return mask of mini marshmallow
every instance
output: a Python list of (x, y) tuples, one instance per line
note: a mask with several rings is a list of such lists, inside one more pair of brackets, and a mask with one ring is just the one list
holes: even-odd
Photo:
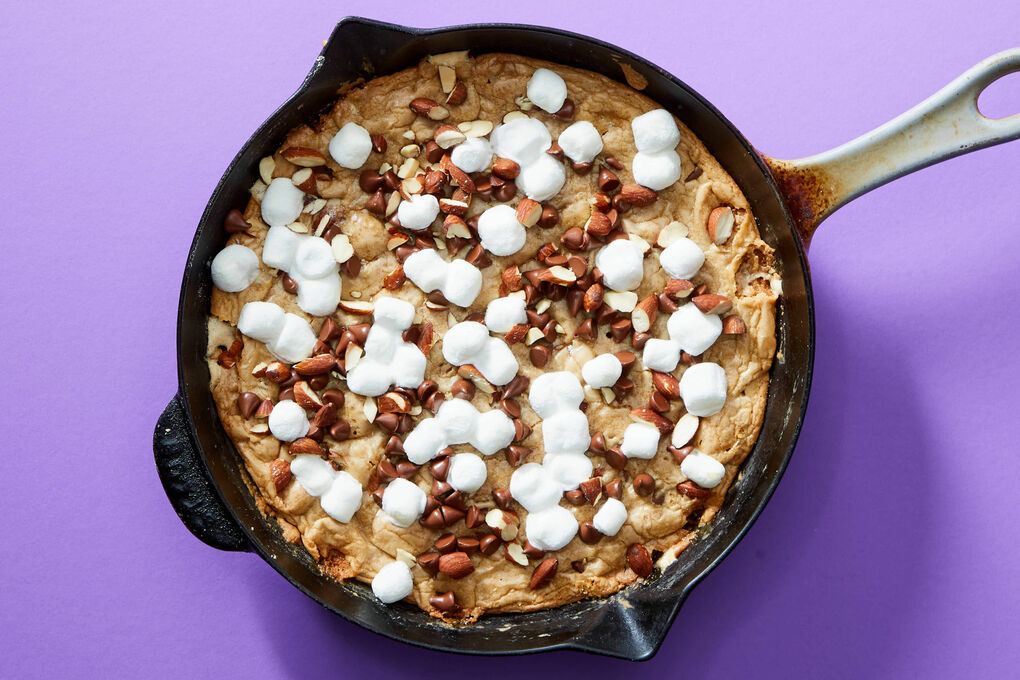
[(641, 152), (647, 152), (652, 153), (669, 149), (675, 149), (680, 140), (680, 133), (673, 117), (669, 112), (663, 109), (657, 109), (641, 115), (633, 119), (631, 124), (636, 148)]
[(654, 457), (657, 451), (660, 434), (659, 429), (648, 423), (632, 423), (625, 428), (620, 450), (627, 458), (650, 459)]
[(681, 237), (662, 250), (659, 255), (660, 264), (670, 277), (678, 279), (690, 279), (696, 275), (705, 261), (705, 254), (697, 244), (689, 238)]
[(662, 372), (672, 372), (679, 362), (682, 350), (694, 356), (702, 354), (713, 344), (722, 332), (722, 323), (719, 315), (704, 315), (692, 302), (684, 305), (671, 315), (667, 322), (667, 330), (670, 340), (656, 338), (648, 339), (643, 350), (642, 361), (646, 369)]
[(370, 134), (364, 127), (352, 122), (348, 122), (339, 130), (329, 143), (329, 152), (333, 159), (342, 167), (350, 169), (358, 169), (366, 162), (373, 148)]
[(642, 281), (644, 273), (643, 264), (643, 253), (641, 247), (631, 239), (616, 239), (600, 249), (596, 255), (595, 263), (603, 275), (603, 283), (611, 289), (617, 291), (629, 291), (638, 288)]
[(306, 320), (292, 313), (287, 313), (284, 318), (284, 323), (277, 337), (266, 344), (267, 349), (284, 362), (294, 364), (312, 355), (317, 337)]
[(592, 519), (592, 523), (595, 529), (605, 536), (615, 536), (619, 531), (627, 520), (628, 514), (626, 507), (619, 499), (609, 497)]
[(349, 523), (354, 515), (361, 506), (363, 490), (361, 484), (351, 475), (344, 471), (338, 471), (331, 486), (320, 498), (320, 504), (323, 510), (333, 519), (342, 523)]
[(250, 248), (237, 244), (232, 244), (227, 246), (214, 257), (211, 264), (211, 270), (212, 280), (215, 286), (224, 292), (231, 293), (241, 292), (251, 285), (257, 278), (259, 273), (259, 264), (258, 257)]
[(719, 315), (702, 313), (693, 303), (686, 303), (671, 315), (667, 322), (667, 330), (671, 339), (677, 343), (683, 351), (697, 357), (711, 347), (721, 334), (722, 328), (722, 323)]
[(424, 249), (415, 252), (408, 256), (403, 265), (405, 276), (426, 293), (439, 289), (450, 303), (463, 307), (470, 306), (478, 296), (482, 285), (482, 275), (479, 269), (461, 259), (455, 259), (450, 262), (444, 261), (434, 249)]
[(589, 121), (578, 121), (566, 128), (558, 137), (558, 143), (566, 156), (576, 163), (584, 163), (591, 162), (603, 149), (603, 140), (595, 127)]
[[(320, 505), (325, 512), (336, 521), (343, 523), (349, 522), (362, 503), (362, 488), (360, 483), (347, 472), (334, 470), (329, 462), (315, 455), (297, 455), (290, 465), (290, 470), (301, 487), (311, 496), (320, 498)], [(273, 413), (283, 404), (295, 402), (284, 401), (277, 405)]]
[(511, 349), (502, 340), (489, 336), (487, 327), (479, 323), (467, 321), (452, 326), (443, 338), (442, 353), (447, 362), (456, 366), (471, 364), (492, 384), (498, 386), (507, 384), (516, 376), (519, 365)]
[(727, 381), (725, 371), (722, 367), (715, 363), (703, 362), (687, 368), (680, 380), (680, 395), (688, 412), (696, 416), (705, 417), (718, 413), (724, 406), (727, 393)]
[(265, 343), (268, 350), (280, 359), (289, 363), (295, 363), (311, 356), (317, 338), (310, 325), (302, 318), (294, 314), (284, 313), (283, 309), (274, 303), (257, 301), (244, 304), (238, 319), (237, 328), (243, 334), (251, 338)]
[(431, 194), (412, 194), (409, 199), (401, 201), (397, 210), (397, 217), (400, 223), (401, 227), (418, 231), (428, 228), (439, 214), (439, 206), (437, 198)]
[(534, 72), (527, 85), (526, 93), (529, 100), (538, 107), (550, 113), (556, 113), (562, 108), (567, 96), (567, 90), (566, 83), (560, 75), (546, 68), (539, 68)]
[(566, 180), (566, 176), (563, 164), (548, 154), (542, 154), (532, 162), (522, 166), (516, 181), (517, 186), (527, 197), (540, 202), (553, 198), (563, 186)]
[(512, 473), (509, 488), (510, 492), (514, 499), (519, 503), (530, 513), (538, 512), (556, 506), (562, 496), (562, 486), (540, 463), (526, 463)]
[(265, 192), (261, 204), (261, 213), (263, 221), (272, 226), (285, 226), (297, 220), (304, 206), (304, 193), (294, 185), (289, 178), (280, 177), (272, 180)]
[(277, 403), (273, 408), (268, 419), (269, 428), (274, 437), (281, 441), (291, 442), (305, 436), (310, 428), (305, 409), (292, 400), (284, 400)]
[(578, 523), (573, 514), (568, 510), (560, 506), (555, 506), (536, 512), (529, 513), (525, 521), (527, 540), (537, 549), (547, 551), (559, 550), (567, 545), (577, 533)]
[(404, 450), (409, 460), (417, 465), (422, 465), (433, 459), (440, 451), (449, 446), (464, 444), (469, 444), (485, 456), (491, 455), (511, 444), (516, 436), (516, 432), (513, 421), (501, 410), (491, 410), (480, 414), (471, 402), (461, 399), (451, 399), (443, 402), (434, 418), (422, 419), (404, 439)]
[(503, 204), (491, 207), (484, 211), (478, 218), (477, 230), (482, 246), (488, 251), (497, 256), (507, 256), (518, 252), (525, 244), (527, 237), (526, 229), (516, 218), (516, 210), (508, 205)]
[(287, 273), (298, 283), (297, 304), (306, 313), (316, 316), (327, 316), (335, 311), (341, 298), (342, 286), (337, 264), (330, 245), (322, 237), (298, 234), (283, 226), (274, 226), (268, 231), (263, 247), (262, 257), (264, 263)]
[(416, 388), (424, 379), (427, 359), (417, 346), (402, 339), (402, 334), (413, 322), (415, 310), (412, 304), (390, 297), (381, 297), (374, 302), (373, 323), (367, 335), (362, 360), (347, 372), (347, 386), (352, 392), (364, 396), (379, 396), (387, 391), (391, 385), (408, 388)]
[(454, 165), (467, 173), (481, 172), (487, 169), (492, 159), (492, 147), (489, 141), (482, 137), (472, 137), (455, 147), (450, 158)]
[(604, 353), (586, 362), (581, 369), (581, 373), (584, 380), (588, 385), (594, 388), (610, 387), (618, 381), (622, 374), (622, 363), (614, 354)]
[(514, 325), (527, 323), (526, 304), (525, 299), (519, 296), (507, 296), (494, 299), (487, 305), (485, 315), (485, 325), (490, 332), (501, 333), (508, 333)]
[(329, 462), (316, 455), (296, 455), (290, 464), (290, 469), (295, 479), (310, 496), (319, 497), (328, 491), (333, 482), (335, 471)]
[(725, 475), (726, 470), (724, 465), (712, 457), (696, 450), (686, 456), (680, 465), (682, 474), (702, 488), (711, 489), (718, 485)]
[(543, 458), (542, 465), (549, 475), (559, 483), (563, 491), (575, 489), (583, 482), (591, 478), (593, 470), (593, 462), (583, 453), (549, 453)]
[(285, 311), (275, 303), (258, 301), (253, 301), (245, 304), (240, 313), (237, 324), (238, 330), (244, 335), (267, 344), (278, 336), (285, 323)]
[(657, 152), (639, 152), (634, 156), (631, 169), (635, 182), (656, 191), (662, 190), (672, 185), (682, 177), (682, 164), (679, 155), (671, 149)]
[(562, 410), (578, 409), (579, 405), (584, 399), (584, 393), (579, 381), (572, 373), (565, 371), (543, 373), (532, 381), (529, 392), (529, 401), (532, 408), (540, 418), (548, 418)]
[(446, 481), (453, 489), (469, 494), (478, 490), (485, 482), (487, 475), (486, 465), (480, 457), (471, 453), (458, 453), (450, 458)]
[(382, 510), (393, 525), (400, 527), (408, 527), (420, 517), (426, 506), (426, 494), (414, 483), (399, 477), (390, 482), (385, 488), (382, 499)]
[(413, 590), (413, 578), (409, 567), (403, 562), (397, 560), (382, 567), (373, 579), (371, 585), (373, 593), (382, 603), (389, 604), (399, 601), (409, 596)]
[(584, 453), (589, 448), (590, 440), (589, 423), (584, 413), (575, 408), (561, 411), (547, 417), (542, 421), (542, 436), (545, 449), (547, 453)]
[(524, 117), (515, 119), (505, 124), (497, 126), (490, 135), (491, 143), (493, 150), (497, 156), (510, 159), (518, 163), (522, 168), (540, 158), (551, 147), (552, 141), (551, 135), (545, 125), (536, 119)]

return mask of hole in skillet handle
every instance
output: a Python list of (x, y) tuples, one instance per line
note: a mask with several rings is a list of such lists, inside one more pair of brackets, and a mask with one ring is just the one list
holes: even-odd
[(153, 439), (154, 456), (159, 476), (169, 500), (180, 519), (193, 535), (211, 547), (227, 551), (252, 551), (251, 547), (241, 530), (234, 521), (211, 485), (189, 433), (186, 415), (179, 396), (175, 395), (157, 421)]
[(1020, 72), (1016, 72), (1005, 75), (989, 84), (979, 95), (977, 106), (981, 115), (992, 120), (1000, 120), (1008, 118), (1020, 112)]

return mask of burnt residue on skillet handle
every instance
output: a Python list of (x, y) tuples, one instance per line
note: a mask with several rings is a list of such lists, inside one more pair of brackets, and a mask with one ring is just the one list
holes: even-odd
[(1008, 74), (1020, 71), (1020, 48), (1014, 48), (989, 57), (968, 70), (942, 89), (910, 110), (870, 132), (827, 152), (793, 161), (782, 161), (762, 155), (786, 203), (798, 233), (806, 249), (817, 226), (836, 209), (864, 193), (906, 174), (962, 154), (1020, 138), (1020, 113), (1001, 119), (991, 119), (982, 115), (978, 107), (978, 97), (989, 85)]

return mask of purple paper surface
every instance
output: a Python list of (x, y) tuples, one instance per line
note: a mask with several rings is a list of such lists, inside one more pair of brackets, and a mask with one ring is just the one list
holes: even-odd
[[(1020, 44), (1020, 4), (993, 0), (934, 5), (930, 2), (626, 3), (517, 2), (331, 3), (306, 0), (300, 3), (12, 3), (0, 14), (0, 224), (4, 254), (0, 347), (3, 351), (4, 522), (0, 628), (5, 648), (1, 677), (475, 677), (609, 677), (639, 671), (653, 677), (1014, 677), (1020, 664), (1020, 524), (1017, 519), (1020, 443), (1018, 330), (1013, 304), (1020, 296), (1020, 143), (993, 148), (913, 174), (855, 201), (824, 223), (811, 248), (818, 332), (813, 393), (796, 455), (774, 498), (744, 542), (691, 595), (658, 655), (643, 667), (572, 652), (492, 660), (437, 654), (382, 639), (330, 614), (299, 593), (255, 555), (220, 553), (193, 539), (171, 510), (154, 471), (150, 440), (155, 420), (176, 388), (175, 331), (179, 283), (195, 225), (222, 170), (254, 129), (301, 81), (336, 21), (346, 14), (428, 26), (487, 21), (534, 23), (590, 34), (641, 54), (677, 75), (713, 102), (761, 151), (789, 159), (831, 148), (906, 110), (988, 55)], [(1020, 79), (1012, 78), (989, 96), (1000, 115), (1020, 111)]]

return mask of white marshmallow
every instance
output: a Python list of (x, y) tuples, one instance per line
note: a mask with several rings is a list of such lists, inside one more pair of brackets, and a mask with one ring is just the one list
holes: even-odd
[(510, 159), (518, 163), (522, 168), (538, 159), (551, 147), (552, 141), (551, 135), (545, 125), (536, 119), (524, 117), (515, 119), (505, 124), (497, 126), (490, 135), (492, 147), (497, 156)]
[(654, 457), (657, 451), (660, 434), (659, 429), (648, 423), (632, 423), (625, 428), (622, 442), (620, 446), (620, 451), (629, 458), (650, 459)]
[(246, 336), (264, 343), (268, 343), (277, 337), (283, 328), (285, 321), (285, 312), (281, 307), (272, 302), (253, 301), (245, 304), (240, 313), (237, 324), (238, 330)]
[(524, 507), (530, 514), (556, 506), (562, 496), (562, 488), (559, 482), (541, 465), (537, 463), (526, 463), (513, 472), (509, 486), (510, 492), (514, 499)]
[(329, 143), (329, 152), (333, 159), (342, 167), (350, 169), (358, 169), (366, 162), (372, 150), (372, 143), (370, 134), (364, 127), (352, 122), (348, 122), (339, 130)]
[(273, 354), (283, 361), (292, 364), (307, 358), (312, 355), (317, 337), (306, 320), (292, 313), (287, 313), (284, 318), (284, 323), (278, 335), (266, 344), (267, 349)]
[(397, 217), (400, 222), (401, 227), (418, 231), (428, 228), (439, 214), (439, 206), (437, 198), (431, 194), (412, 194), (409, 199), (401, 201), (397, 210)]
[(491, 455), (511, 444), (516, 434), (513, 422), (502, 410), (491, 410), (481, 414), (468, 400), (451, 399), (443, 402), (435, 416), (420, 421), (404, 440), (404, 451), (410, 461), (418, 465), (423, 465), (433, 458), (443, 449), (451, 445), (469, 444), (485, 456)]
[(516, 218), (516, 211), (510, 206), (504, 204), (490, 207), (479, 216), (477, 229), (481, 244), (488, 251), (499, 256), (507, 256), (518, 252), (525, 244), (527, 237), (526, 229)]
[(399, 527), (408, 527), (420, 517), (426, 506), (426, 495), (417, 485), (403, 478), (395, 478), (385, 488), (382, 499), (382, 509), (391, 523)]
[(492, 159), (492, 147), (489, 141), (482, 137), (472, 137), (455, 147), (450, 158), (454, 165), (467, 173), (481, 172), (487, 169)]
[(678, 344), (671, 340), (652, 338), (646, 341), (642, 356), (642, 362), (645, 369), (667, 373), (673, 371), (679, 362), (681, 354), (681, 350)]
[(543, 458), (542, 465), (547, 471), (560, 485), (563, 491), (575, 489), (583, 482), (591, 478), (593, 470), (593, 462), (583, 453), (549, 453)]
[(458, 453), (451, 457), (447, 474), (446, 481), (453, 489), (469, 494), (478, 490), (486, 482), (487, 472), (486, 465), (480, 457), (471, 453)]
[(410, 595), (413, 590), (413, 578), (409, 567), (403, 562), (397, 560), (382, 567), (373, 579), (371, 584), (373, 593), (382, 603), (389, 604), (402, 600)]
[(694, 356), (699, 356), (712, 346), (722, 332), (722, 323), (719, 315), (702, 313), (693, 303), (686, 303), (671, 315), (667, 322), (667, 330), (671, 339), (679, 345), (682, 350)]
[(726, 470), (724, 465), (710, 456), (696, 450), (686, 456), (680, 465), (682, 474), (702, 488), (711, 489), (718, 485), (725, 475)]
[(618, 381), (622, 374), (622, 363), (614, 354), (604, 353), (586, 362), (581, 369), (581, 373), (584, 380), (588, 385), (594, 388), (610, 387)]
[(619, 531), (627, 520), (628, 514), (626, 507), (621, 501), (615, 498), (608, 498), (592, 519), (592, 523), (595, 529), (605, 536), (615, 536)]
[(213, 284), (219, 289), (229, 293), (241, 292), (251, 285), (257, 278), (259, 273), (258, 257), (250, 248), (237, 244), (232, 244), (227, 246), (214, 257), (211, 264), (211, 272)]
[(543, 201), (553, 198), (563, 186), (566, 180), (565, 170), (563, 164), (548, 154), (542, 154), (532, 162), (522, 166), (516, 181), (518, 188), (528, 197), (536, 201)]
[(448, 301), (462, 307), (470, 306), (480, 292), (482, 284), (482, 275), (480, 270), (463, 260), (458, 259), (448, 262), (442, 259), (434, 249), (424, 249), (412, 253), (403, 264), (405, 276), (426, 293), (439, 289)]
[(412, 304), (388, 296), (375, 300), (373, 312), (373, 324), (367, 335), (364, 349), (365, 353), (360, 362), (347, 372), (347, 386), (352, 392), (365, 396), (378, 396), (386, 392), (392, 384), (400, 387), (415, 388), (423, 381), (427, 362), (426, 357), (416, 345), (402, 340), (402, 334), (413, 322), (415, 310)]
[(663, 190), (678, 181), (682, 175), (682, 164), (679, 156), (673, 149), (656, 152), (638, 152), (633, 158), (631, 170), (636, 183), (657, 191)]
[(567, 90), (566, 83), (560, 75), (546, 68), (538, 68), (528, 82), (526, 91), (528, 99), (535, 105), (549, 113), (556, 113), (562, 108), (567, 96)]
[(528, 541), (539, 550), (550, 551), (558, 550), (566, 546), (576, 534), (578, 529), (578, 524), (573, 514), (568, 510), (560, 506), (554, 506), (537, 512), (530, 513), (526, 519), (526, 533)]
[(271, 226), (285, 226), (297, 220), (300, 215), (304, 205), (304, 193), (295, 186), (289, 178), (274, 178), (266, 190), (261, 203), (261, 213), (263, 221)]
[(338, 270), (338, 266), (329, 243), (317, 236), (296, 234), (286, 227), (274, 226), (268, 231), (263, 248), (263, 262), (289, 274), (298, 283), (297, 304), (306, 313), (316, 316), (324, 316), (334, 313), (341, 298), (342, 285)]
[(268, 425), (271, 433), (280, 441), (291, 442), (305, 436), (310, 426), (304, 409), (292, 400), (285, 400), (277, 403), (273, 408), (268, 419)]
[(725, 370), (717, 364), (709, 362), (703, 362), (687, 368), (680, 380), (680, 395), (688, 412), (696, 416), (703, 417), (711, 416), (721, 411), (725, 403), (727, 392), (727, 382)]
[(519, 365), (512, 351), (502, 340), (489, 336), (487, 328), (480, 323), (467, 321), (456, 324), (448, 330), (443, 339), (442, 348), (443, 357), (449, 364), (457, 366), (472, 364), (491, 383), (498, 386), (506, 384), (516, 376)]
[(617, 291), (630, 291), (639, 287), (642, 281), (644, 273), (643, 264), (643, 253), (641, 247), (631, 239), (616, 239), (600, 249), (596, 255), (595, 263), (603, 275), (603, 283), (611, 289)]
[(578, 121), (566, 128), (559, 136), (558, 143), (568, 158), (577, 163), (584, 163), (591, 162), (603, 149), (603, 140), (595, 127), (589, 121)]
[(577, 409), (584, 398), (584, 393), (580, 383), (572, 373), (565, 371), (557, 371), (542, 374), (532, 381), (529, 392), (529, 401), (532, 408), (540, 418), (547, 418), (562, 410)]
[(508, 296), (493, 299), (487, 306), (485, 314), (485, 325), (490, 332), (501, 333), (508, 333), (514, 325), (527, 323), (526, 306), (524, 298), (517, 296)]
[(662, 250), (659, 255), (660, 265), (672, 278), (681, 279), (690, 279), (696, 275), (705, 261), (705, 254), (697, 244), (689, 238), (681, 237)]
[(590, 440), (589, 423), (584, 413), (575, 408), (560, 411), (543, 419), (542, 426), (542, 437), (546, 453), (584, 453), (589, 448)]
[(631, 124), (636, 148), (641, 152), (648, 152), (652, 153), (669, 149), (675, 149), (680, 140), (680, 133), (673, 117), (669, 112), (663, 109), (657, 109), (641, 115), (633, 119)]
[[(290, 462), (290, 469), (295, 479), (310, 496), (319, 497), (328, 491), (333, 482), (335, 471), (329, 462), (316, 455), (298, 455)], [(281, 402), (285, 404), (294, 402)]]
[(320, 497), (320, 504), (323, 510), (333, 519), (342, 523), (349, 523), (354, 515), (361, 506), (363, 490), (361, 484), (351, 475), (344, 471), (337, 472), (329, 489)]

